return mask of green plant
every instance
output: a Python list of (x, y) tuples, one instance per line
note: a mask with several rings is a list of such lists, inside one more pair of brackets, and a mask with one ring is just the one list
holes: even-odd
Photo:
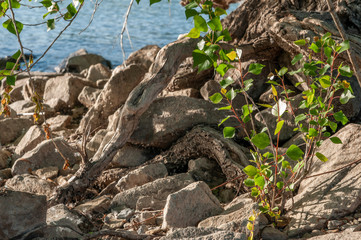
[[(243, 183), (250, 188), (251, 195), (259, 202), (259, 211), (267, 214), (276, 221), (282, 212), (287, 196), (287, 192), (294, 191), (300, 182), (311, 170), (315, 162), (315, 157), (324, 163), (328, 160), (318, 149), (324, 140), (329, 138), (334, 144), (342, 144), (341, 139), (329, 136), (337, 130), (337, 121), (344, 125), (349, 121), (342, 111), (335, 112), (333, 102), (338, 98), (341, 104), (345, 104), (354, 96), (349, 82), (341, 77), (351, 77), (353, 73), (350, 67), (336, 61), (339, 54), (349, 49), (349, 41), (338, 43), (333, 40), (330, 33), (326, 33), (321, 38), (315, 37), (312, 42), (307, 39), (298, 40), (294, 43), (308, 50), (309, 55), (298, 54), (292, 59), (291, 65), (299, 64), (301, 67), (296, 71), (289, 72), (287, 68), (283, 67), (268, 76), (268, 82), (271, 86), (274, 105), (256, 104), (247, 92), (252, 87), (253, 79), (246, 80), (246, 76), (250, 74), (259, 75), (265, 65), (255, 63), (250, 65), (246, 73), (242, 73), (242, 49), (237, 49), (224, 50), (224, 42), (232, 41), (228, 31), (221, 26), (220, 15), (226, 14), (224, 10), (213, 7), (212, 1), (192, 0), (186, 7), (185, 11), (187, 18), (193, 17), (195, 27), (189, 32), (188, 37), (197, 38), (204, 32), (205, 34), (198, 44), (198, 48), (193, 51), (194, 66), (200, 71), (213, 67), (223, 78), (220, 82), (222, 89), (210, 97), (211, 102), (217, 104), (224, 100), (228, 105), (217, 110), (229, 110), (232, 114), (223, 120), (220, 125), (234, 117), (240, 125), (236, 127), (228, 126), (223, 128), (224, 138), (233, 138), (239, 130), (244, 132), (252, 148), (252, 165), (247, 166), (242, 170), (249, 176)], [(294, 130), (302, 133), (305, 145), (305, 153), (299, 146), (291, 145), (284, 154), (280, 154), (280, 136), (285, 121), (283, 117), (286, 111), (292, 115), (296, 126)], [(307, 90), (302, 92), (302, 100), (297, 107), (289, 95), (292, 91), (286, 88), (285, 79), (286, 74), (302, 74), (306, 78), (295, 86), (304, 83)], [(260, 108), (271, 108), (271, 112), (276, 121), (268, 124), (275, 124), (275, 131), (271, 132), (267, 127), (257, 132), (253, 118), (253, 112), (260, 112)], [(227, 71), (234, 67), (231, 62), (238, 62), (239, 79), (224, 78)], [(235, 98), (240, 93), (247, 103), (237, 110), (234, 103)], [(255, 218), (260, 213), (256, 213), (249, 218), (248, 230), (253, 231)], [(266, 147), (271, 147), (271, 151), (260, 153)], [(250, 123), (252, 129), (248, 131), (246, 125)], [(283, 90), (280, 93), (276, 87)], [(254, 238), (252, 232), (250, 238)]]

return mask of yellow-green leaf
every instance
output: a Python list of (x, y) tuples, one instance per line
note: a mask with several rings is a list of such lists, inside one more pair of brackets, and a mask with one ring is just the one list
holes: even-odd
[(230, 53), (226, 54), (228, 58), (232, 61), (236, 58), (237, 55), (235, 51), (231, 51)]

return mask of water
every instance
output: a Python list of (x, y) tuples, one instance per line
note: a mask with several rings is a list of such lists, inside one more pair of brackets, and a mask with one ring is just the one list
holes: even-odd
[[(54, 71), (54, 67), (56, 66), (71, 53), (81, 48), (85, 48), (90, 53), (98, 54), (111, 61), (114, 67), (123, 63), (123, 58), (119, 41), (125, 14), (130, 0), (105, 0), (102, 2), (94, 16), (94, 20), (87, 30), (81, 33), (80, 32), (87, 26), (93, 12), (94, 2), (85, 0), (85, 4), (81, 10), (78, 17), (73, 23), (63, 34), (45, 56), (32, 70), (45, 71)], [(185, 18), (184, 9), (177, 1), (173, 0), (169, 2), (164, 0), (151, 6), (148, 0), (142, 0), (139, 5), (134, 2), (131, 13), (128, 19), (128, 28), (133, 48), (131, 46), (125, 33), (124, 36), (124, 48), (127, 57), (132, 52), (141, 48), (146, 45), (153, 44), (157, 45), (161, 47), (177, 39), (178, 35), (188, 32), (193, 26), (192, 21)], [(47, 32), (46, 25), (36, 26), (25, 26), (21, 34), (21, 39), (24, 47), (31, 49), (35, 57), (39, 57), (59, 33), (66, 24), (63, 20), (55, 24), (57, 25), (54, 30)], [(20, 9), (14, 9), (16, 18), (19, 22), (31, 24), (38, 23), (43, 21), (42, 16), (47, 11), (43, 8), (34, 8), (30, 9), (22, 6)], [(16, 37), (0, 26), (0, 57), (11, 55), (19, 49)], [(27, 4), (39, 5), (38, 2), (21, 1)], [(237, 7), (235, 3), (228, 12)], [(0, 22), (1, 24), (7, 19), (1, 18)], [(61, 10), (67, 5), (59, 5)]]

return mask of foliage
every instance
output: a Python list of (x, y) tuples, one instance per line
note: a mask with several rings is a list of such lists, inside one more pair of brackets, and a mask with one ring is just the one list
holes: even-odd
[[(225, 102), (229, 105), (218, 109), (232, 112), (232, 113), (219, 124), (224, 124), (229, 118), (234, 118), (240, 123), (238, 127), (227, 126), (223, 130), (224, 138), (232, 138), (236, 136), (238, 131), (244, 131), (247, 140), (253, 148), (251, 152), (253, 157), (252, 164), (242, 169), (248, 177), (243, 183), (250, 188), (251, 195), (259, 202), (259, 211), (267, 214), (276, 221), (282, 212), (286, 200), (287, 192), (294, 191), (298, 184), (312, 168), (314, 156), (324, 163), (329, 159), (317, 150), (321, 145), (337, 128), (338, 122), (344, 125), (349, 121), (342, 111), (335, 112), (333, 102), (338, 97), (341, 104), (345, 104), (354, 96), (349, 82), (343, 79), (353, 76), (350, 66), (335, 62), (340, 53), (349, 49), (349, 41), (338, 43), (333, 40), (330, 33), (314, 38), (312, 42), (308, 39), (303, 39), (293, 42), (303, 48), (308, 49), (310, 55), (297, 54), (290, 64), (301, 66), (295, 71), (289, 72), (287, 68), (283, 67), (268, 76), (268, 82), (271, 86), (274, 105), (260, 104), (256, 105), (247, 92), (251, 88), (253, 80), (245, 77), (250, 74), (257, 75), (261, 73), (264, 65), (256, 63), (250, 64), (246, 73), (242, 73), (242, 48), (224, 50), (224, 42), (232, 41), (228, 30), (223, 28), (220, 21), (220, 16), (227, 13), (222, 9), (214, 8), (212, 1), (192, 0), (186, 7), (185, 13), (188, 18), (193, 17), (195, 27), (189, 31), (188, 37), (197, 38), (204, 34), (193, 52), (194, 67), (198, 67), (199, 72), (213, 67), (224, 79), (220, 81), (221, 91), (211, 96), (210, 100), (215, 104)], [(282, 117), (287, 111), (292, 115), (297, 126), (294, 130), (302, 133), (306, 149), (304, 153), (299, 146), (291, 145), (283, 156), (279, 152), (280, 135), (285, 121)], [(286, 88), (285, 77), (289, 75), (300, 74), (304, 75), (304, 81), (297, 84), (305, 84), (307, 89), (302, 92), (302, 100), (296, 110), (289, 95), (292, 91)], [(260, 112), (260, 107), (271, 108), (271, 112), (275, 119), (275, 130), (272, 134), (267, 127), (258, 132), (253, 122), (254, 111)], [(227, 71), (238, 65), (231, 62), (238, 63), (239, 79), (225, 78)], [(247, 103), (240, 109), (235, 109), (234, 100), (238, 93), (242, 95)], [(250, 218), (250, 222), (247, 228), (253, 232), (255, 218), (258, 213)], [(336, 144), (342, 144), (341, 139), (332, 136), (331, 141)], [(252, 130), (248, 131), (245, 125), (251, 122)], [(266, 149), (272, 149), (263, 153), (259, 150)], [(277, 91), (277, 86), (282, 92)], [(340, 97), (336, 94), (340, 92)]]

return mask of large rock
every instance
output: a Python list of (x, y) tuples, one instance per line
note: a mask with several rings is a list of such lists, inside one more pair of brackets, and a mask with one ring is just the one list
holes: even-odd
[(82, 90), (86, 86), (96, 86), (89, 81), (82, 78), (71, 75), (66, 75), (59, 77), (53, 78), (47, 81), (44, 92), (44, 99), (46, 104), (58, 111), (64, 108), (73, 108), (78, 102), (78, 96)]
[(46, 197), (23, 192), (7, 190), (0, 194), (0, 215), (1, 213), (0, 222), (0, 239), (12, 239), (16, 237), (26, 233), (34, 229), (46, 225), (46, 218), (47, 208)]
[(1, 131), (0, 138), (0, 143), (1, 145), (5, 145), (10, 143), (14, 141), (23, 134), (25, 134), (32, 124), (32, 123), (33, 122), (28, 119), (14, 118), (5, 118), (7, 119), (0, 120), (0, 133)]
[(182, 228), (190, 226), (195, 226), (202, 220), (208, 217), (216, 215), (222, 212), (223, 210), (218, 200), (212, 193), (210, 189), (206, 183), (202, 182), (195, 182), (182, 189), (179, 191), (169, 195), (164, 209), (163, 217), (163, 221), (162, 228), (169, 228), (173, 227)]
[(11, 155), (12, 154), (8, 151), (4, 149), (5, 150), (0, 149), (0, 169), (2, 169), (7, 168)]
[(92, 130), (99, 126), (101, 126), (107, 123), (107, 118), (112, 114), (123, 104), (124, 104), (129, 94), (133, 89), (141, 81), (143, 77), (146, 72), (143, 68), (137, 65), (132, 64), (126, 67), (120, 66), (114, 69), (111, 77), (98, 97), (93, 107), (89, 109), (89, 110), (82, 120), (78, 129), (79, 132), (83, 132), (88, 123)]
[(204, 100), (179, 96), (177, 97), (172, 97), (160, 98), (154, 101), (147, 111), (142, 115), (138, 127), (134, 132), (130, 140), (131, 143), (153, 147), (166, 148), (170, 146), (174, 141), (186, 133), (187, 130), (198, 124), (217, 125), (222, 119), (226, 117), (228, 113), (224, 111), (217, 111), (216, 109), (221, 106)]
[(45, 133), (44, 132), (40, 126), (36, 125), (33, 126), (32, 125), (23, 137), (22, 137), (15, 150), (15, 153), (19, 155), (22, 155), (27, 152), (33, 149), (40, 143), (44, 140), (46, 139)]
[(15, 176), (7, 181), (5, 185), (8, 188), (17, 191), (19, 191), (31, 193), (39, 195), (46, 195), (49, 199), (53, 193), (54, 187), (55, 189), (55, 184), (32, 175), (28, 174), (22, 174), (24, 175), (19, 175)]
[[(235, 231), (240, 232), (246, 235), (250, 234), (248, 228), (247, 230), (247, 225), (249, 217), (253, 215), (253, 211), (257, 210), (257, 207), (253, 200), (249, 198), (245, 195), (241, 195), (225, 207), (225, 209), (220, 215), (210, 217), (202, 221), (198, 225), (198, 227), (213, 227), (229, 231)], [(256, 221), (254, 233), (257, 234), (259, 230), (259, 218), (257, 218)]]
[(26, 82), (22, 89), (22, 93), (25, 100), (32, 100), (30, 99), (34, 96), (34, 92), (42, 98), (43, 97), (46, 83), (50, 78), (50, 76), (43, 76), (39, 75), (41, 76), (34, 76), (30, 79), (26, 79), (25, 78)]
[(138, 187), (133, 188), (120, 193), (115, 196), (112, 201), (112, 208), (121, 207), (127, 207), (135, 209), (137, 204), (137, 200), (142, 196), (156, 196), (158, 200), (165, 200), (168, 195), (179, 190), (188, 185), (194, 181), (189, 174), (181, 174), (156, 180)]
[(116, 186), (119, 191), (122, 191), (127, 190), (134, 187), (143, 185), (144, 184), (155, 180), (156, 179), (165, 177), (168, 175), (168, 171), (163, 163), (156, 163), (154, 164), (150, 164), (132, 171), (125, 176), (121, 178), (118, 182)]
[[(292, 218), (288, 226), (288, 235), (292, 237), (306, 233), (315, 229), (323, 229), (327, 224), (327, 220), (341, 218), (349, 213), (352, 213), (361, 203), (361, 191), (359, 187), (361, 183), (360, 173), (361, 171), (361, 165), (357, 165), (351, 168), (344, 168), (343, 170), (322, 175), (306, 179), (302, 181), (297, 194), (293, 199), (288, 201), (285, 207), (289, 209), (287, 216)], [(315, 175), (336, 169), (352, 162), (360, 158), (359, 153), (361, 150), (361, 125), (353, 124), (349, 124), (340, 130), (335, 136), (340, 138), (343, 144), (333, 144), (330, 140), (326, 140), (317, 151), (325, 155), (329, 160), (324, 163), (315, 158), (315, 164), (309, 175)]]
[(60, 115), (47, 119), (47, 124), (49, 124), (49, 127), (51, 131), (57, 131), (66, 129), (71, 123), (72, 117), (68, 115)]
[(319, 236), (314, 236), (316, 237), (309, 238), (309, 240), (346, 240), (357, 240), (361, 239), (361, 232), (341, 232), (339, 233), (331, 233)]
[(245, 234), (220, 230), (216, 228), (206, 228), (186, 227), (188, 228), (183, 228), (177, 229), (173, 231), (169, 231), (166, 236), (161, 238), (160, 240), (218, 240), (222, 239), (223, 240), (246, 240), (247, 238)]
[(67, 227), (74, 230), (78, 232), (82, 232), (82, 228), (83, 230), (85, 226), (84, 220), (79, 215), (72, 211), (68, 209), (65, 205), (61, 204), (59, 204), (52, 207), (47, 210), (47, 216), (46, 221), (48, 225), (58, 225), (63, 227)]
[(59, 66), (55, 67), (56, 72), (60, 73), (67, 72), (72, 72), (79, 73), (83, 70), (88, 68), (93, 65), (100, 63), (107, 67), (111, 68), (111, 62), (103, 58), (102, 56), (94, 54), (90, 54), (84, 49), (79, 49), (79, 50), (71, 54), (65, 59), (62, 62)]
[(101, 90), (99, 89), (86, 86), (83, 89), (80, 93), (78, 97), (79, 102), (85, 106), (85, 107), (90, 108), (95, 104), (97, 98), (101, 92)]
[(136, 51), (129, 55), (129, 56), (125, 62), (125, 65), (129, 65), (134, 64), (141, 66), (147, 71), (154, 62), (155, 60), (155, 58), (160, 49), (158, 46), (154, 45), (148, 45)]
[[(68, 145), (67, 146), (61, 138), (57, 138), (44, 141), (40, 144), (37, 145), (37, 147), (23, 155), (22, 157), (16, 160), (12, 168), (12, 173), (14, 176), (20, 174), (29, 173), (29, 171), (33, 171), (42, 168), (50, 166), (56, 166), (60, 169), (62, 169), (65, 161), (58, 151), (60, 151), (65, 158), (68, 159), (71, 166), (77, 162), (77, 160), (75, 156), (77, 152), (73, 151)], [(54, 143), (56, 144), (57, 148), (55, 147)]]
[(110, 78), (111, 74), (112, 74), (110, 69), (102, 64), (100, 63), (98, 63), (98, 64), (90, 66), (90, 67), (87, 72), (87, 79), (94, 82), (101, 79), (106, 79)]

